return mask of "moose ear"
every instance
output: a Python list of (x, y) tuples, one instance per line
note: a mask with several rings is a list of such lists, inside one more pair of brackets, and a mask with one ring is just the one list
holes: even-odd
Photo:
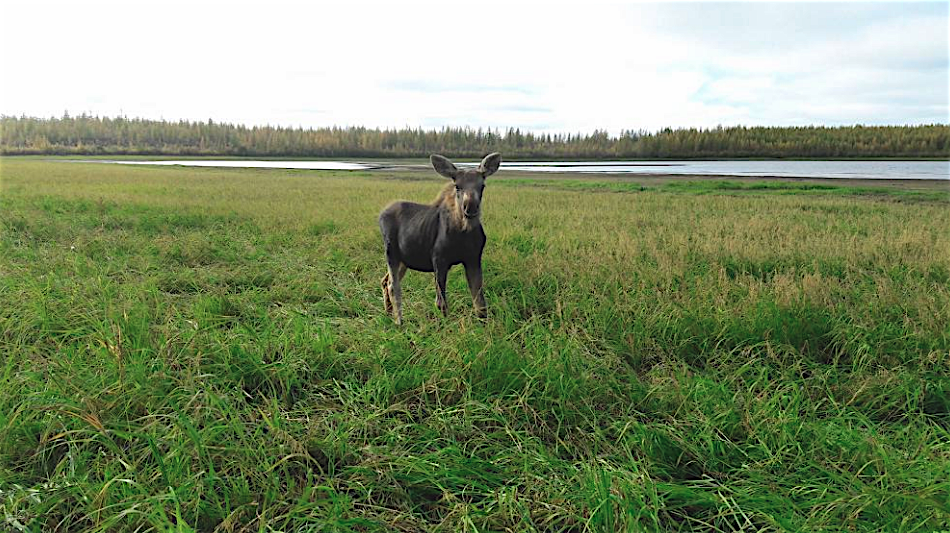
[(501, 153), (495, 152), (485, 157), (481, 162), (477, 170), (485, 177), (487, 177), (496, 172), (499, 168), (502, 161)]
[(431, 164), (437, 173), (443, 176), (454, 180), (458, 172), (457, 168), (449, 159), (437, 154), (430, 155)]

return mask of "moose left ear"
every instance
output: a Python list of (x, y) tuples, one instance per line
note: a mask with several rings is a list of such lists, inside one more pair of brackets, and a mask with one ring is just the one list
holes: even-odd
[(485, 177), (487, 177), (496, 172), (499, 168), (502, 161), (501, 153), (495, 152), (485, 157), (481, 162), (477, 170)]

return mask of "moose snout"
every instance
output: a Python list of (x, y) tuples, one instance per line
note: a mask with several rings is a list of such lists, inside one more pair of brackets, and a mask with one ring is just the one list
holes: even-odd
[(479, 212), (480, 204), (479, 199), (470, 194), (466, 194), (463, 198), (462, 203), (462, 210), (465, 216), (469, 218), (473, 218), (478, 216)]

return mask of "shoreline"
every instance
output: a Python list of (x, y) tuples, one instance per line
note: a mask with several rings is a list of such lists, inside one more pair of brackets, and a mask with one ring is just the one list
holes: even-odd
[(602, 173), (592, 174), (570, 173), (545, 173), (518, 171), (511, 171), (498, 178), (532, 179), (537, 181), (570, 179), (581, 181), (612, 181), (637, 183), (640, 179), (645, 183), (661, 184), (676, 181), (738, 181), (743, 182), (772, 181), (798, 183), (810, 183), (830, 185), (893, 186), (904, 188), (945, 189), (950, 193), (950, 179), (884, 178), (849, 178), (759, 175), (753, 176), (745, 175), (741, 176), (722, 174), (660, 174)]
[[(30, 154), (0, 154), (0, 159), (33, 159), (55, 161), (74, 159), (97, 160), (188, 160), (271, 161), (334, 161), (380, 163), (403, 165), (428, 164), (428, 157), (345, 156), (295, 156), (212, 154), (157, 154), (153, 153), (133, 154)], [(719, 158), (699, 157), (695, 158), (625, 158), (599, 159), (595, 158), (577, 159), (576, 161), (600, 164), (624, 162), (631, 163), (658, 164), (676, 162), (713, 162), (718, 161), (739, 162), (743, 161), (758, 162), (778, 162), (783, 161), (796, 162), (819, 161), (842, 162), (946, 162), (950, 165), (950, 157), (787, 157), (779, 158), (757, 157), (727, 157)], [(565, 159), (555, 159), (543, 157), (524, 159), (506, 160), (505, 163), (539, 163), (545, 166), (561, 166)], [(458, 157), (452, 158), (454, 162), (476, 163), (481, 159), (475, 158)]]
[[(904, 189), (945, 190), (950, 194), (950, 175), (945, 179), (933, 178), (888, 178), (773, 175), (766, 173), (751, 175), (692, 173), (679, 174), (660, 172), (595, 172), (550, 170), (534, 171), (519, 169), (507, 169), (503, 167), (494, 180), (517, 179), (529, 179), (535, 181), (563, 180), (661, 184), (677, 181), (733, 181), (744, 182), (769, 181), (875, 187), (894, 187)], [(173, 159), (140, 157), (81, 158), (62, 156), (0, 156), (0, 165), (4, 161), (40, 161), (52, 163), (88, 163), (132, 165), (132, 161), (141, 161), (143, 166), (149, 166), (148, 161), (274, 161), (321, 161), (363, 165), (367, 168), (344, 169), (340, 168), (316, 169), (275, 166), (257, 167), (197, 165), (193, 166), (168, 164), (155, 166), (172, 169), (219, 169), (260, 171), (275, 170), (298, 172), (365, 172), (375, 174), (394, 173), (393, 179), (427, 179), (431, 170), (427, 162), (414, 160), (358, 159), (339, 158), (329, 159), (267, 159), (187, 157)], [(623, 161), (623, 166), (648, 166), (667, 167), (671, 166), (668, 162), (639, 160), (641, 161)], [(539, 164), (538, 167), (569, 168), (570, 164), (550, 165)], [(602, 166), (610, 162), (597, 162)], [(432, 174), (432, 179), (441, 179)], [(925, 162), (930, 160), (913, 160)]]

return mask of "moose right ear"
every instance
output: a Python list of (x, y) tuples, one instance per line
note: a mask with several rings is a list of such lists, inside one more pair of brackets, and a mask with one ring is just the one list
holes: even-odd
[(431, 164), (437, 173), (443, 176), (454, 180), (458, 173), (458, 169), (449, 159), (437, 154), (430, 155)]

